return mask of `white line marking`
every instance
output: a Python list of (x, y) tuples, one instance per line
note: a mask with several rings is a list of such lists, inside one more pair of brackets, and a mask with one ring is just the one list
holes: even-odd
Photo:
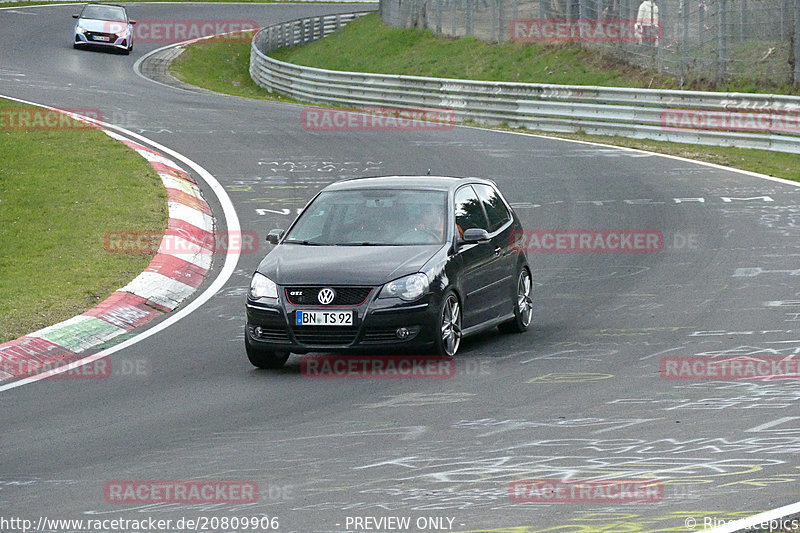
[[(234, 273), (240, 254), (236, 249), (228, 249), (222, 270), (207, 289), (193, 300), (185, 307), (171, 314), (161, 323), (115, 346), (73, 362), (65, 366), (54, 369), (44, 373), (1, 386), (0, 392), (40, 381), (54, 375), (66, 372), (104, 358), (140, 342), (164, 330), (197, 310), (220, 290)], [(105, 128), (115, 130), (152, 147), (182, 162), (197, 173), (209, 186), (220, 202), (228, 231), (234, 234), (240, 231), (240, 223), (234, 207), (224, 188), (213, 175), (192, 160), (181, 154), (143, 136), (114, 125), (87, 118), (88, 120)], [(21, 103), (53, 110), (59, 109), (12, 97), (0, 95), (0, 97)]]
[[(792, 181), (767, 175), (708, 162), (691, 159), (673, 155), (660, 153), (642, 149), (619, 146), (609, 145), (598, 142), (571, 139), (541, 134), (524, 132), (497, 130), (476, 126), (456, 125), (456, 127), (475, 129), (479, 129), (483, 131), (492, 131), (509, 134), (527, 136), (573, 143), (586, 144), (595, 146), (615, 148), (619, 150), (650, 154), (661, 157), (668, 158), (688, 163), (737, 173), (796, 187), (800, 187), (800, 182)], [(695, 146), (703, 147), (708, 145), (699, 144)], [(682, 143), (673, 143), (677, 145)]]
[(783, 518), (800, 513), (800, 502), (791, 504), (746, 518), (735, 520), (717, 528), (704, 530), (703, 533), (733, 533), (763, 529), (755, 526), (773, 521), (778, 521)]
[(684, 348), (685, 347), (681, 346), (679, 347), (671, 348), (643, 357), (638, 360), (644, 360), (659, 355)]

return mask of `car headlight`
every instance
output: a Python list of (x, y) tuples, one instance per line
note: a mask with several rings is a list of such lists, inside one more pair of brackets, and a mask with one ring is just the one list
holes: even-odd
[(75, 31), (79, 34), (84, 34), (87, 30), (79, 26), (76, 26)]
[(397, 297), (407, 301), (412, 301), (417, 299), (426, 293), (429, 288), (429, 282), (427, 276), (421, 273), (416, 273), (390, 282), (385, 285), (379, 294), (379, 298)]
[(277, 299), (278, 295), (277, 290), (277, 284), (265, 276), (257, 272), (253, 276), (251, 282), (249, 292), (250, 297), (254, 299), (265, 298), (272, 298)]

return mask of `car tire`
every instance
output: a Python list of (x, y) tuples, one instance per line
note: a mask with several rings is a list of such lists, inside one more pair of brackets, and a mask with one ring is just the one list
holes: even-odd
[(455, 355), (460, 345), (462, 334), (461, 323), (462, 325), (462, 313), (461, 304), (456, 294), (449, 289), (444, 295), (438, 313), (438, 324), (435, 348), (437, 354), (451, 357)]
[(275, 369), (283, 367), (291, 354), (288, 352), (277, 352), (258, 348), (252, 345), (246, 332), (245, 335), (245, 346), (248, 359), (253, 366), (263, 369)]
[(531, 275), (528, 267), (523, 267), (520, 272), (517, 278), (516, 292), (513, 304), (514, 308), (514, 318), (506, 322), (501, 323), (498, 327), (502, 333), (521, 333), (527, 331), (532, 319), (532, 296), (533, 287)]
[(122, 51), (123, 55), (129, 55), (131, 51), (131, 49), (127, 48)]

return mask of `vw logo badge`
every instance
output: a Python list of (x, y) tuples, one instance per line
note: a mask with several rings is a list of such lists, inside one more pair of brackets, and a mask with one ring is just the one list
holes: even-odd
[(328, 305), (333, 302), (336, 294), (333, 288), (324, 288), (319, 291), (317, 299), (323, 305)]

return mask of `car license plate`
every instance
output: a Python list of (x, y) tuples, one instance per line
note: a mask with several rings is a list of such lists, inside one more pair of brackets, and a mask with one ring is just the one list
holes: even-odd
[(353, 326), (353, 311), (300, 311), (299, 309), (296, 313), (296, 319), (295, 324), (298, 326)]
[(93, 36), (93, 40), (100, 41), (104, 41), (106, 42), (110, 41), (110, 38), (106, 36)]

